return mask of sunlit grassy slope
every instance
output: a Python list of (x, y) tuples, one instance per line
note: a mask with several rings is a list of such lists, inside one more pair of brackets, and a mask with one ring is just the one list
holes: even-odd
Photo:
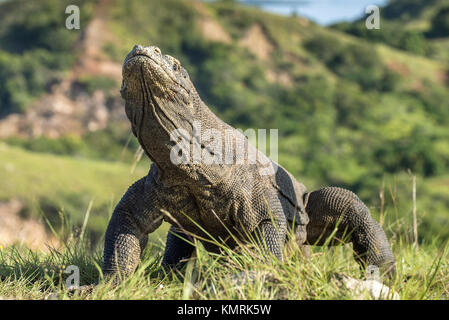
[(134, 171), (132, 164), (97, 161), (92, 160), (25, 151), (5, 144), (0, 144), (0, 201), (6, 201), (13, 198), (23, 202), (25, 210), (23, 214), (35, 217), (45, 216), (58, 229), (61, 225), (61, 219), (69, 219), (74, 226), (81, 226), (90, 203), (92, 200), (92, 209), (89, 215), (87, 230), (97, 238), (104, 233), (108, 219), (114, 207), (131, 184), (146, 174), (150, 163), (143, 161)]

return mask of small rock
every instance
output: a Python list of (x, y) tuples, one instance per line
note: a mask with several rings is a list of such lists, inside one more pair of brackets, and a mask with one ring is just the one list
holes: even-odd
[(45, 296), (44, 300), (59, 300), (59, 296), (58, 293), (52, 293), (48, 294), (47, 296)]
[(365, 300), (368, 294), (372, 299), (379, 300), (384, 300), (388, 299), (395, 300), (400, 300), (399, 294), (394, 291), (387, 286), (376, 280), (360, 280), (344, 275), (337, 276), (345, 288), (353, 292), (357, 300)]

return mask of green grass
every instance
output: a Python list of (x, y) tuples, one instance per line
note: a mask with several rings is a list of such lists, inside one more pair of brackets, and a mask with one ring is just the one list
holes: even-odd
[(16, 198), (23, 203), (25, 209), (22, 213), (29, 216), (38, 217), (45, 215), (53, 224), (58, 225), (60, 215), (70, 218), (72, 223), (76, 225), (81, 225), (87, 208), (92, 200), (92, 210), (87, 228), (91, 232), (98, 236), (104, 233), (106, 223), (115, 205), (131, 184), (146, 174), (148, 169), (148, 162), (143, 161), (132, 173), (133, 164), (117, 163), (41, 153), (34, 153), (0, 143), (0, 201), (6, 201), (12, 198)]
[(45, 195), (51, 197), (60, 192), (72, 193), (87, 192), (91, 194), (93, 198), (101, 202), (108, 201), (111, 196), (120, 196), (119, 190), (124, 191), (129, 184), (146, 173), (140, 168), (134, 174), (130, 172), (131, 166), (120, 163), (103, 162), (71, 157), (29, 152), (3, 144), (0, 147), (0, 176), (3, 182), (0, 191), (0, 198), (7, 199), (13, 197), (27, 198), (33, 195), (38, 196)]
[(445, 38), (441, 39), (437, 39), (430, 41), (430, 45), (433, 47), (433, 51), (432, 56), (437, 59), (441, 61), (449, 62), (449, 40), (448, 38)]
[[(183, 270), (166, 274), (160, 268), (161, 247), (151, 243), (144, 254), (142, 261), (134, 274), (119, 285), (114, 287), (103, 281), (91, 292), (85, 291), (70, 293), (66, 290), (65, 281), (68, 275), (63, 272), (70, 265), (76, 265), (80, 268), (81, 285), (90, 284), (101, 277), (101, 247), (92, 252), (82, 241), (70, 241), (63, 249), (45, 254), (41, 254), (14, 247), (10, 247), (0, 250), (0, 297), (19, 299), (47, 299), (51, 297), (61, 299), (251, 299), (353, 299), (358, 297), (352, 292), (341, 285), (338, 279), (345, 275), (363, 280), (364, 276), (352, 257), (350, 245), (330, 248), (312, 247), (312, 254), (308, 260), (303, 257), (296, 245), (288, 245), (284, 250), (284, 261), (271, 260), (266, 264), (259, 251), (251, 247), (243, 247), (238, 253), (225, 248), (223, 254), (209, 254), (201, 246), (197, 246), (196, 254)], [(386, 283), (399, 294), (401, 299), (445, 299), (449, 298), (448, 252), (432, 244), (422, 245), (416, 248), (400, 241), (393, 246), (397, 262), (397, 275)], [(240, 283), (236, 280), (250, 274), (253, 280)], [(369, 299), (369, 295), (364, 295), (363, 299)]]
[(444, 85), (441, 75), (447, 67), (446, 64), (439, 61), (432, 60), (403, 51), (397, 50), (379, 43), (377, 49), (382, 58), (385, 63), (393, 62), (401, 65), (407, 74), (403, 76), (404, 83), (409, 85), (417, 82), (418, 81), (423, 81), (427, 80), (436, 85)]

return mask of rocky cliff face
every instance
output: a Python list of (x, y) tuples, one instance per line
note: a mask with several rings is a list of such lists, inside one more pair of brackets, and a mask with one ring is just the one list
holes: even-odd
[(52, 93), (46, 95), (40, 99), (24, 114), (12, 114), (0, 121), (0, 138), (4, 138), (12, 136), (18, 136), (35, 138), (41, 136), (56, 138), (68, 134), (75, 134), (80, 135), (88, 131), (93, 131), (104, 129), (110, 119), (114, 117), (111, 113), (117, 114), (118, 118), (123, 115), (118, 107), (119, 101), (112, 99), (108, 99), (103, 91), (96, 91), (90, 94), (78, 88), (76, 82), (67, 81), (62, 84), (57, 86)]
[(60, 244), (57, 238), (56, 238), (43, 226), (45, 225), (38, 220), (33, 218), (25, 218), (21, 217), (20, 213), (23, 208), (22, 203), (16, 199), (11, 199), (10, 201), (4, 202), (0, 202), (0, 247), (17, 244), (26, 246), (33, 250), (40, 250), (47, 251), (50, 247), (57, 248)]
[[(114, 37), (105, 26), (105, 17), (107, 13), (108, 1), (101, 0), (94, 10), (93, 18), (82, 33), (75, 49), (78, 53), (78, 58), (76, 62), (62, 81), (53, 85), (49, 91), (31, 105), (24, 114), (11, 114), (0, 121), (0, 138), (15, 136), (35, 138), (41, 136), (56, 138), (68, 134), (81, 135), (86, 132), (104, 129), (110, 121), (124, 119), (125, 115), (119, 94), (119, 90), (121, 79), (121, 64), (113, 61), (103, 53), (103, 47), (106, 41), (111, 41)], [(108, 78), (116, 82), (116, 89), (107, 94), (103, 89), (90, 91), (83, 85), (81, 79), (86, 77), (99, 77)]]

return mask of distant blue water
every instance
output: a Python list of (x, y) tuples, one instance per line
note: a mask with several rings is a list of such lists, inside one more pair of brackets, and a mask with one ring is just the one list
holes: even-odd
[[(380, 6), (384, 5), (389, 1), (385, 0), (310, 0), (310, 2), (297, 7), (297, 11), (299, 15), (304, 16), (322, 25), (328, 25), (336, 22), (345, 21), (352, 21), (364, 15), (365, 8), (370, 5), (376, 5)], [(275, 13), (289, 15), (295, 10), (292, 6), (264, 6), (263, 9)]]

